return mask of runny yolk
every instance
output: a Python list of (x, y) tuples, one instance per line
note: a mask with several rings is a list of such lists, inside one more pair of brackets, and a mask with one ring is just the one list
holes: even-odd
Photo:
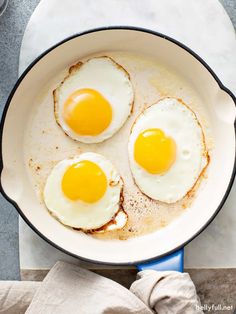
[(96, 164), (90, 161), (86, 160), (82, 160), (72, 165), (68, 168), (64, 174), (61, 184), (62, 190), (66, 197), (73, 201), (80, 200), (88, 203), (92, 203), (96, 202), (103, 197), (106, 191), (107, 187), (107, 180), (106, 176), (101, 168)]
[(112, 120), (112, 108), (109, 102), (98, 91), (88, 88), (84, 88), (76, 91), (69, 96), (64, 103), (62, 115), (64, 120), (67, 124), (73, 131), (79, 135), (85, 135), (94, 136), (99, 134), (103, 132), (110, 124)]
[(171, 137), (167, 137), (163, 131), (159, 129), (155, 128), (150, 128), (152, 129), (147, 129), (140, 133), (135, 142), (134, 147), (134, 157), (136, 162), (148, 172), (152, 174), (161, 174), (167, 171), (172, 165), (175, 161), (176, 157), (176, 146), (175, 142)]

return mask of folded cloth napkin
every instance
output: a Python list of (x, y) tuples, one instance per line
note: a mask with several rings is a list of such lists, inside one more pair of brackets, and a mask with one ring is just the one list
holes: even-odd
[(0, 281), (0, 314), (21, 314), (25, 313), (31, 302), (36, 292), (40, 286), (42, 282), (25, 281), (27, 282), (13, 281)]
[(155, 313), (162, 314), (189, 314), (193, 313), (202, 314), (203, 312), (199, 310), (200, 305), (194, 285), (188, 274), (171, 271), (160, 272), (149, 270), (143, 271), (138, 273), (137, 278), (129, 290), (111, 280), (74, 265), (62, 262), (57, 262), (47, 275), (42, 283), (28, 282), (3, 282), (0, 286), (0, 313), (9, 314), (19, 314), (23, 313), (32, 314), (69, 314), (71, 313), (86, 314), (151, 314)]

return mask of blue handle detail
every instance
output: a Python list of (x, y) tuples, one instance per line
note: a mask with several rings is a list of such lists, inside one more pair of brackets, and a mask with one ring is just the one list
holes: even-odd
[(138, 264), (137, 267), (138, 271), (140, 271), (150, 269), (160, 271), (176, 271), (183, 272), (183, 268), (184, 260), (183, 261), (184, 254), (184, 250), (183, 248), (169, 255), (157, 260), (142, 264)]

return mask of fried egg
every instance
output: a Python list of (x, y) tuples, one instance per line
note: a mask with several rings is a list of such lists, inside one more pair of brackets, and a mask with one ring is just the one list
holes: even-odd
[(123, 181), (112, 163), (103, 156), (96, 153), (88, 152), (72, 159), (67, 159), (63, 160), (56, 165), (48, 177), (45, 186), (43, 194), (44, 201), (50, 213), (58, 219), (63, 224), (74, 228), (86, 231), (93, 231), (97, 229), (101, 232), (102, 229), (107, 231), (121, 228), (126, 224), (127, 216), (122, 207), (123, 196), (122, 198)]
[(53, 93), (54, 101), (54, 110), (56, 121), (66, 134), (75, 140), (86, 143), (96, 143), (104, 141), (114, 135), (123, 125), (131, 113), (133, 104), (134, 94), (129, 74), (124, 68), (109, 57), (95, 57), (83, 63), (80, 62), (70, 68), (68, 76), (64, 80)]
[(181, 199), (192, 189), (208, 162), (208, 155), (202, 128), (194, 112), (186, 105), (181, 100), (173, 98), (164, 98), (146, 109), (142, 112), (135, 122), (132, 128), (129, 140), (128, 147), (130, 166), (134, 180), (141, 191), (152, 199), (168, 203), (173, 203)]

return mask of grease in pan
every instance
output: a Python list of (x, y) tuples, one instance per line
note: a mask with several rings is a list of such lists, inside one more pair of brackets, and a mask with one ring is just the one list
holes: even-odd
[[(173, 95), (179, 98), (187, 99), (188, 104), (189, 98), (184, 95), (190, 93), (192, 98), (191, 90), (178, 88), (178, 93), (171, 91), (165, 92), (166, 85), (159, 90), (160, 86), (154, 90), (153, 86), (150, 81), (150, 77), (153, 77), (153, 68), (155, 71), (155, 77), (163, 82), (166, 76), (166, 71), (160, 71), (159, 65), (155, 70), (156, 65), (150, 62), (145, 63), (145, 72), (143, 72), (143, 62), (139, 68), (139, 61), (135, 58), (130, 58), (122, 53), (122, 57), (118, 54), (113, 54), (112, 59), (108, 57), (96, 57), (88, 60), (94, 60), (107, 58), (127, 69), (127, 75), (132, 77), (133, 97), (135, 92), (135, 105), (132, 104), (132, 114), (130, 118), (123, 126), (116, 136), (112, 137), (107, 141), (103, 141), (99, 144), (87, 143), (72, 141), (57, 127), (55, 127), (55, 119), (53, 119), (53, 127), (57, 140), (54, 144), (60, 147), (57, 161), (70, 158), (91, 151), (101, 154), (110, 160), (119, 170), (122, 176), (124, 183), (120, 197), (120, 206), (118, 211), (112, 216), (110, 220), (100, 227), (94, 226), (83, 228), (76, 226), (71, 228), (81, 230), (87, 233), (92, 233), (97, 237), (104, 239), (126, 239), (135, 236), (147, 234), (165, 226), (178, 216), (181, 212), (190, 207), (196, 190), (200, 184), (195, 184), (193, 188), (182, 198), (175, 202), (161, 202), (157, 199), (151, 198), (138, 187), (132, 178), (132, 174), (130, 170), (128, 156), (128, 139), (133, 124), (137, 118), (146, 108), (150, 104), (163, 95)], [(54, 93), (54, 101), (55, 109), (57, 108), (57, 97), (58, 89), (61, 85), (57, 82), (54, 86), (59, 86)], [(70, 73), (80, 67), (82, 63), (81, 62), (70, 68)], [(174, 157), (171, 165), (170, 161), (170, 169), (175, 161)], [(149, 71), (146, 66), (152, 69), (149, 76)], [(197, 109), (193, 107), (194, 112), (199, 113)], [(206, 150), (206, 160), (208, 163), (208, 155)], [(64, 71), (60, 79), (65, 76)], [(57, 111), (55, 110), (55, 116), (57, 117)], [(197, 179), (195, 183), (201, 182)], [(82, 61), (85, 64), (89, 61)], [(179, 95), (179, 90), (183, 95)], [(51, 165), (55, 165), (54, 161)], [(200, 102), (197, 99), (196, 103)], [(57, 215), (53, 214), (58, 219)], [(190, 102), (192, 107), (192, 100)], [(205, 167), (200, 176), (201, 177)]]

